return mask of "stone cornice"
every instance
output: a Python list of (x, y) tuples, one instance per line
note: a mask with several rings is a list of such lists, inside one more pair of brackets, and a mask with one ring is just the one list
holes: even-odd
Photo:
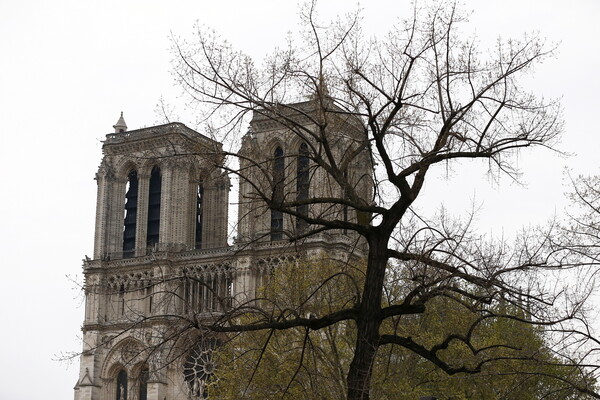
[(133, 151), (142, 151), (164, 147), (171, 146), (175, 144), (184, 146), (198, 150), (198, 146), (207, 150), (211, 153), (220, 153), (222, 150), (222, 145), (218, 142), (211, 139), (189, 128), (183, 124), (175, 122), (173, 123), (119, 133), (107, 134), (103, 147), (103, 151), (107, 155), (129, 154)]

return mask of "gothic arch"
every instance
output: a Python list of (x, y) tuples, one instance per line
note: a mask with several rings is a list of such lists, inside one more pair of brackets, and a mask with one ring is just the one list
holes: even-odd
[(129, 173), (132, 171), (136, 171), (137, 174), (140, 175), (140, 166), (134, 161), (130, 159), (123, 159), (115, 168), (115, 172), (116, 170), (115, 176), (120, 180), (127, 181)]
[(264, 147), (264, 151), (263, 156), (267, 156), (268, 159), (271, 159), (275, 151), (279, 146), (284, 152), (286, 155), (288, 151), (288, 147), (286, 142), (282, 140), (279, 136), (283, 136), (283, 133), (279, 133), (276, 137), (269, 139)]
[(109, 379), (111, 380), (117, 377), (118, 373), (122, 370), (128, 371), (127, 370), (126, 366), (119, 362), (116, 362), (110, 365), (110, 366), (104, 374), (103, 372), (102, 378), (105, 379)]
[(309, 151), (311, 150), (311, 146), (309, 144), (313, 142), (309, 138), (305, 138), (298, 135), (293, 135), (290, 139), (288, 143), (288, 146), (290, 150), (290, 154), (293, 154), (294, 156), (298, 155), (300, 147), (304, 142), (308, 147)]
[(138, 400), (147, 400), (147, 389), (150, 373), (150, 369), (148, 363), (145, 361), (141, 361), (134, 365), (131, 369), (131, 373), (129, 377), (130, 383), (130, 392), (131, 398)]
[(132, 337), (126, 337), (113, 346), (108, 353), (101, 369), (101, 378), (109, 380), (115, 378), (118, 373), (121, 369), (125, 369), (130, 374), (132, 367), (146, 361), (146, 353), (144, 344), (140, 341)]
[(300, 141), (294, 146), (294, 150), (293, 155), (296, 160), (295, 159), (296, 169), (296, 174), (298, 173), (297, 168), (297, 159), (300, 157), (304, 157), (308, 158), (308, 162), (310, 163), (311, 153), (311, 149), (307, 142), (305, 141)]
[(153, 159), (148, 159), (143, 161), (139, 167), (139, 175), (141, 176), (148, 177), (150, 176), (153, 169), (153, 168), (157, 167), (160, 169), (161, 173), (164, 171), (165, 167), (164, 163), (159, 160)]
[[(119, 384), (119, 379), (125, 378), (126, 381), (129, 375), (126, 366), (119, 362), (112, 364), (108, 370), (107, 374), (102, 376), (102, 380), (105, 382), (103, 386), (103, 398), (107, 400), (117, 400), (117, 392)], [(125, 381), (125, 386), (129, 386)]]

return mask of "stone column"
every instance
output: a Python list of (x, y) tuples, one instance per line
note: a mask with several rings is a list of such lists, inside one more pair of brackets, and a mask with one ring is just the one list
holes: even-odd
[(143, 171), (138, 176), (138, 188), (137, 209), (136, 230), (135, 253), (136, 256), (142, 256), (146, 254), (147, 250), (146, 236), (147, 236), (148, 205), (150, 173), (149, 171)]
[(229, 182), (227, 176), (218, 176), (205, 182), (203, 194), (203, 224), (202, 229), (203, 233), (202, 248), (211, 248), (224, 247), (227, 242), (227, 229)]
[(235, 260), (234, 280), (234, 284), (232, 296), (233, 298), (233, 307), (243, 304), (254, 298), (253, 276), (250, 266), (251, 261), (249, 257), (240, 257)]
[(173, 220), (171, 210), (170, 208), (172, 204), (173, 192), (173, 167), (172, 162), (165, 162), (161, 167), (161, 205), (160, 216), (159, 239), (159, 247), (161, 251), (166, 249), (167, 246), (172, 243), (172, 230)]
[(197, 207), (197, 192), (199, 183), (194, 176), (190, 175), (187, 186), (187, 211), (186, 209), (187, 217), (187, 221), (186, 242), (189, 248), (191, 249), (195, 248), (197, 240), (196, 235), (196, 229)]
[(106, 172), (101, 168), (96, 175), (97, 187), (96, 218), (95, 223), (94, 249), (93, 258), (98, 260), (102, 255), (106, 248), (106, 237), (105, 232), (107, 221), (107, 203), (108, 184)]
[(105, 253), (109, 253), (111, 256), (121, 254), (123, 249), (124, 208), (125, 204), (126, 179), (120, 179), (116, 178), (109, 178), (109, 183), (107, 188), (108, 194), (108, 200), (106, 204), (107, 222), (104, 226), (104, 233), (106, 242)]
[(176, 251), (188, 247), (187, 233), (189, 229), (189, 224), (193, 222), (189, 216), (189, 179), (189, 167), (181, 161), (173, 165), (171, 172), (171, 185), (168, 190), (170, 196), (168, 213), (171, 226), (170, 233), (169, 243), (175, 246)]

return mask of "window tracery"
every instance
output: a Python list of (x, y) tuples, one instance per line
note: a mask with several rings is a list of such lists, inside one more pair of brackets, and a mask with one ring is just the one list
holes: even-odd
[(214, 375), (215, 367), (213, 354), (219, 344), (217, 338), (211, 338), (201, 337), (198, 341), (191, 349), (184, 363), (183, 369), (184, 379), (187, 385), (191, 399), (205, 399), (209, 397), (209, 385), (216, 380)]

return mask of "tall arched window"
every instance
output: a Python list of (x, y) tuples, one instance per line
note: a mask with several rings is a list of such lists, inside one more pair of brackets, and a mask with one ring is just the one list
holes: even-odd
[(139, 378), (139, 400), (147, 400), (147, 389), (149, 377), (149, 369), (146, 367), (141, 370)]
[[(296, 192), (296, 197), (298, 201), (307, 200), (309, 193), (309, 153), (307, 143), (302, 143), (299, 148), (297, 160)], [(307, 222), (301, 218), (296, 218), (296, 228), (298, 233), (302, 233), (307, 228)], [(299, 215), (308, 216), (308, 204), (301, 204), (296, 207), (296, 211)]]
[(203, 185), (199, 184), (197, 187), (196, 204), (196, 217), (195, 240), (195, 248), (198, 249), (202, 248), (202, 234), (203, 212)]
[(116, 400), (127, 400), (127, 374), (126, 370), (121, 369), (117, 375), (116, 382)]
[(132, 170), (128, 175), (128, 180), (126, 188), (125, 214), (124, 221), (123, 244), (123, 258), (135, 256), (136, 229), (138, 193), (138, 179), (136, 170)]
[(150, 247), (159, 242), (160, 215), (161, 201), (161, 173), (159, 167), (156, 166), (152, 169), (149, 186), (148, 207), (147, 234), (146, 240), (147, 242), (147, 246)]
[[(274, 153), (274, 160), (272, 169), (273, 183), (273, 191), (272, 198), (273, 206), (276, 207), (282, 203), (284, 199), (284, 168), (285, 162), (284, 157), (284, 153), (281, 147), (277, 147)], [(283, 237), (283, 212), (272, 208), (271, 211), (271, 241), (281, 240)]]

